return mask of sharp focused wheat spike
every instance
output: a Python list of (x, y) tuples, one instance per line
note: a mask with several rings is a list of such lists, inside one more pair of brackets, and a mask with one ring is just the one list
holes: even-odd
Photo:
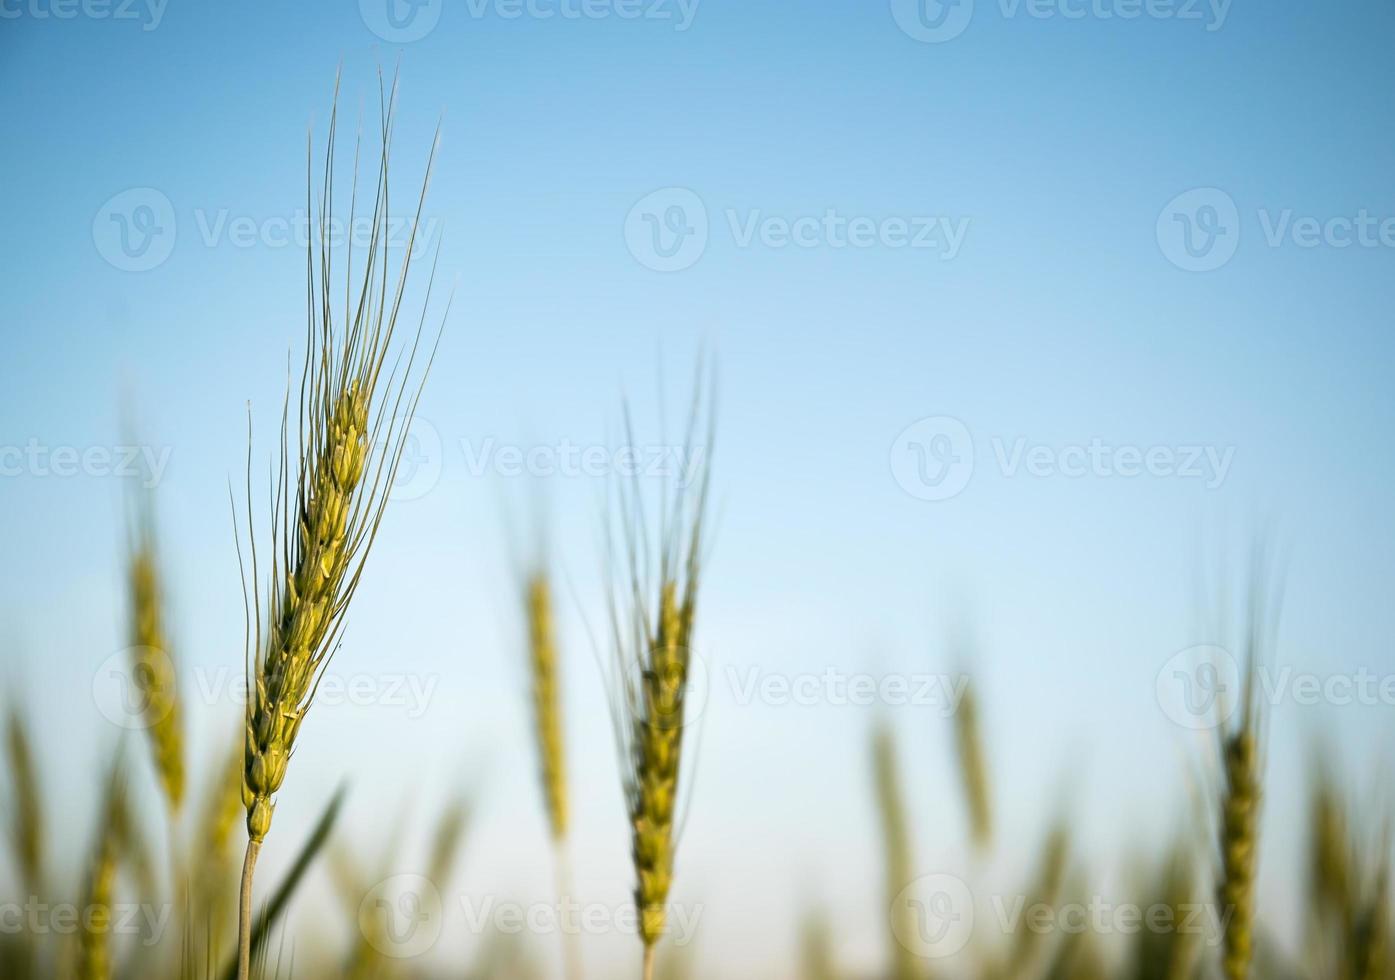
[(875, 793), (880, 820), (885, 858), (884, 893), (888, 917), (888, 934), (894, 980), (910, 980), (916, 976), (916, 960), (912, 951), (898, 937), (911, 935), (913, 909), (904, 891), (914, 878), (912, 851), (908, 818), (902, 791), (894, 736), (886, 724), (880, 724), (874, 732), (872, 748)]
[(144, 726), (148, 733), (156, 770), (172, 814), (179, 811), (185, 791), (185, 774), (181, 714), (176, 673), (166, 626), (163, 589), (159, 568), (152, 505), (148, 498), (141, 498), (128, 565), (130, 605), (132, 672), (141, 696)]
[[(624, 569), (621, 582), (612, 582), (610, 617), (616, 651), (619, 688), (617, 726), (637, 882), (634, 892), (644, 950), (644, 977), (653, 976), (655, 947), (666, 929), (666, 905), (674, 874), (675, 815), (679, 793), (691, 671), (695, 613), (702, 558), (708, 473), (704, 464), (695, 493), (686, 485), (661, 498), (657, 556), (651, 556), (638, 475), (631, 486), (619, 486), (619, 518)], [(687, 447), (694, 449), (693, 436), (702, 407), (700, 367), (688, 426)], [(709, 425), (705, 450), (710, 451), (712, 431)]]
[[(396, 84), (382, 102), (381, 149), (368, 243), (361, 270), (354, 270), (352, 251), (345, 263), (343, 324), (336, 328), (331, 298), (333, 266), (331, 253), (336, 112), (331, 112), (317, 229), (307, 250), (307, 340), (294, 425), (289, 390), (282, 418), (280, 458), (272, 492), (272, 537), (265, 600), (259, 590), (259, 556), (252, 536), (249, 617), (249, 703), (247, 707), (244, 790), (249, 839), (239, 914), (241, 945), (245, 950), (250, 921), (250, 883), (256, 856), (271, 826), (275, 793), (282, 787), (291, 752), (323, 672), (341, 636), (343, 618), (359, 582), (365, 560), (380, 524), (409, 430), (401, 420), (414, 412), (425, 376), (410, 390), (430, 289), (429, 284), (415, 338), (404, 351), (392, 342), (427, 184), (424, 178), (395, 286), (389, 286), (388, 158)], [(353, 228), (356, 190), (351, 195), (349, 226)], [(248, 964), (242, 956), (238, 975), (245, 980)], [(249, 458), (248, 511), (251, 505)]]
[(36, 765), (25, 719), (17, 705), (12, 704), (7, 716), (6, 749), (13, 788), (14, 803), (11, 830), (12, 845), (16, 863), (23, 877), (26, 890), (32, 895), (41, 891), (44, 866), (43, 812)]
[(969, 810), (973, 841), (980, 850), (985, 850), (992, 841), (992, 820), (987, 769), (984, 755), (978, 705), (973, 685), (966, 686), (955, 714), (956, 744), (965, 794)]
[(126, 807), (123, 768), (119, 759), (113, 763), (100, 809), (96, 843), (87, 869), (77, 950), (77, 976), (82, 980), (108, 980), (112, 975), (110, 942), (111, 912), (120, 850), (128, 817)]
[(561, 842), (567, 835), (568, 809), (557, 646), (550, 585), (547, 573), (540, 569), (529, 575), (525, 588), (525, 604), (528, 627), (528, 646), (532, 683), (532, 693), (535, 731), (540, 759), (542, 782), (551, 833), (555, 841)]

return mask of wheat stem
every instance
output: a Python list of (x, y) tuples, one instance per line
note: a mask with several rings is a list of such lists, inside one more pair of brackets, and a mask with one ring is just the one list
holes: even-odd
[(238, 980), (248, 980), (250, 973), (252, 898), (253, 874), (261, 843), (255, 839), (248, 840), (241, 877), (239, 896), (239, 925)]

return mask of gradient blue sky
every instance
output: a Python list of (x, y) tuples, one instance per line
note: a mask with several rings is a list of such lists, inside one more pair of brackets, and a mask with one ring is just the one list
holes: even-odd
[[(696, 351), (707, 344), (720, 366), (719, 514), (702, 634), (713, 676), (677, 898), (705, 904), (701, 959), (727, 976), (780, 976), (801, 905), (826, 900), (848, 960), (876, 960), (879, 883), (865, 756), (875, 709), (738, 703), (727, 671), (916, 673), (956, 667), (946, 637), (963, 620), (976, 634), (1007, 870), (1024, 866), (1063, 796), (1088, 833), (1102, 891), (1119, 886), (1119, 860), (1140, 843), (1120, 827), (1168, 829), (1205, 742), (1186, 736), (1157, 706), (1153, 679), (1171, 655), (1194, 641), (1196, 578), (1269, 521), (1290, 557), (1278, 666), (1319, 673), (1392, 672), (1391, 365), (1394, 240), (1368, 247), (1266, 242), (1266, 221), (1394, 216), (1389, 4), (1233, 3), (1222, 21), (1047, 17), (981, 0), (961, 36), (925, 44), (901, 31), (887, 3), (701, 0), (686, 31), (667, 20), (504, 16), (507, 6), (444, 0), (426, 37), (397, 45), (371, 32), (372, 5), (189, 4), (128, 8), (140, 18), (53, 17), (49, 0), (3, 0), (0, 24), (0, 108), (10, 140), (0, 162), (10, 233), (0, 242), (1, 444), (90, 447), (120, 442), (116, 409), (129, 392), (145, 439), (172, 452), (158, 492), (183, 658), (208, 676), (241, 663), (241, 603), (226, 496), (245, 452), (246, 402), (268, 449), (288, 351), (303, 330), (303, 255), (295, 248), (202, 233), (220, 215), (261, 225), (303, 209), (306, 127), (321, 148), (334, 73), (342, 63), (344, 115), (376, 118), (376, 69), (401, 64), (394, 200), (412, 196), (438, 119), (444, 128), (426, 212), (456, 301), (420, 414), (441, 438), (440, 477), (422, 497), (393, 504), (337, 665), (346, 675), (398, 670), (438, 682), (428, 712), (334, 705), (311, 714), (277, 824), (304, 826), (343, 772), (354, 772), (351, 825), (384, 832), (406, 799), (421, 831), (451, 784), (477, 785), (485, 809), (460, 880), (465, 889), (536, 899), (549, 893), (530, 754), (515, 749), (528, 730), (500, 511), (526, 509), (532, 481), (470, 471), (463, 445), (606, 444), (626, 391), (641, 422), (657, 419), (658, 364), (677, 407)], [(94, 707), (93, 674), (121, 646), (119, 480), (22, 472), (0, 479), (5, 675), (71, 724), (59, 788), (81, 800), (117, 730)], [(582, 619), (597, 616), (596, 515), (605, 481), (582, 477), (548, 481), (560, 563), (576, 587), (567, 615), (580, 883), (594, 901), (625, 903), (627, 846), (601, 685)], [(1309, 743), (1324, 732), (1351, 771), (1391, 765), (1392, 707), (1275, 707), (1263, 901), (1285, 922)], [(969, 874), (947, 722), (932, 710), (883, 709), (901, 734), (922, 866)], [(1220, 487), (1178, 477), (1004, 475), (993, 447), (994, 444), (1234, 447)], [(741, 246), (732, 222), (825, 214), (968, 222), (952, 260), (930, 249)], [(687, 269), (655, 272), (627, 248), (626, 217), (646, 194), (671, 187), (695, 194), (710, 223), (706, 249)], [(973, 478), (952, 500), (920, 501), (897, 482), (898, 434), (924, 417), (957, 418), (972, 438)], [(1195, 188), (1218, 188), (1237, 210), (1235, 255), (1209, 272), (1180, 269), (1157, 229), (1170, 201)], [(177, 231), (169, 258), (146, 272), (114, 267), (104, 206), (130, 188), (153, 188), (170, 201)], [(193, 709), (200, 745), (219, 745), (238, 709), (224, 702)], [(630, 952), (623, 936), (596, 942), (595, 961)], [(81, 834), (85, 804), (63, 815)]]

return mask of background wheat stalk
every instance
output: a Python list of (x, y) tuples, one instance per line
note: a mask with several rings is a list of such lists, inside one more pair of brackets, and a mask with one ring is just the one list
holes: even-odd
[(131, 818), (127, 810), (124, 769), (119, 756), (113, 760), (102, 800), (96, 832), (96, 844), (91, 855), (84, 884), (81, 929), (78, 934), (76, 974), (80, 980), (108, 980), (112, 975), (112, 955), (110, 946), (111, 905), (114, 900), (116, 876), (123, 842), (129, 839)]
[[(550, 579), (544, 562), (540, 559), (524, 583), (524, 607), (527, 626), (527, 647), (530, 676), (535, 740), (537, 744), (542, 789), (552, 843), (559, 901), (567, 902), (572, 888), (567, 839), (569, 814), (558, 645)], [(574, 939), (562, 930), (563, 954), (567, 975), (574, 980), (581, 976), (579, 956)]]
[[(249, 836), (239, 902), (239, 978), (247, 978), (252, 876), (258, 851), (271, 826), (274, 795), (281, 787), (295, 740), (324, 670), (340, 638), (343, 621), (383, 515), (408, 431), (398, 412), (414, 412), (426, 371), (412, 392), (409, 388), (422, 330), (385, 373), (435, 149), (433, 144), (396, 285), (388, 286), (388, 160), (396, 82), (381, 103), (381, 150), (366, 259), (353, 291), (352, 253), (346, 263), (343, 326), (336, 330), (330, 295), (333, 264), (330, 242), (337, 109), (331, 112), (317, 233), (307, 250), (308, 316), (306, 351), (299, 391), (296, 435), (289, 432), (290, 391), (281, 426), (281, 454), (272, 496), (273, 526), (266, 600), (261, 599), (255, 535), (251, 535), (251, 587), (243, 580), (249, 608), (247, 671), (251, 696), (247, 704), (244, 791)], [(353, 227), (355, 188), (351, 195), (349, 227)], [(247, 511), (251, 508), (250, 449)], [(421, 321), (431, 294), (429, 283)]]
[[(1264, 585), (1265, 559), (1263, 548), (1257, 545), (1252, 560), (1244, 668), (1238, 722), (1228, 730), (1224, 725), (1218, 728), (1222, 778), (1219, 811), (1220, 874), (1215, 894), (1222, 921), (1222, 971), (1227, 980), (1244, 980), (1249, 974), (1254, 956), (1255, 883), (1262, 782), (1262, 713), (1257, 682), (1260, 661), (1277, 628), (1278, 599), (1271, 602)], [(1218, 699), (1217, 710), (1225, 707)]]
[[(643, 975), (648, 980), (653, 974), (656, 946), (666, 929), (666, 906), (674, 874), (675, 821), (690, 690), (694, 620), (703, 553), (709, 473), (705, 457), (693, 486), (661, 487), (656, 555), (651, 555), (639, 477), (618, 487), (621, 569), (611, 588), (609, 608), (617, 662), (618, 684), (616, 723), (637, 882), (634, 892), (643, 947)], [(703, 369), (699, 366), (685, 442), (691, 451), (702, 406)], [(710, 418), (704, 447), (710, 452), (713, 432)], [(627, 414), (626, 435), (635, 443)]]
[(991, 843), (992, 833), (992, 821), (989, 786), (979, 714), (979, 708), (974, 687), (970, 681), (966, 686), (961, 700), (955, 712), (955, 732), (960, 771), (969, 812), (973, 844), (981, 851), (986, 850)]
[(177, 677), (167, 632), (162, 581), (159, 570), (153, 504), (148, 494), (138, 500), (128, 567), (130, 604), (132, 673), (140, 694), (144, 726), (147, 731), (156, 771), (170, 810), (172, 826), (181, 807), (185, 790), (185, 770), (181, 712), (177, 687)]
[(886, 723), (881, 721), (874, 730), (872, 740), (872, 765), (875, 795), (884, 849), (884, 893), (888, 917), (887, 928), (891, 966), (890, 975), (895, 980), (913, 980), (917, 970), (915, 954), (900, 938), (913, 934), (913, 909), (905, 892), (915, 876), (909, 820), (902, 790), (894, 735)]

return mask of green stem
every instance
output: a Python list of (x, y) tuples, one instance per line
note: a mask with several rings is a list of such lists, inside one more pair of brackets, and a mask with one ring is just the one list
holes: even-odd
[(239, 927), (238, 980), (249, 980), (250, 974), (251, 942), (251, 918), (253, 873), (261, 842), (250, 838), (246, 850), (241, 879), (239, 909)]

